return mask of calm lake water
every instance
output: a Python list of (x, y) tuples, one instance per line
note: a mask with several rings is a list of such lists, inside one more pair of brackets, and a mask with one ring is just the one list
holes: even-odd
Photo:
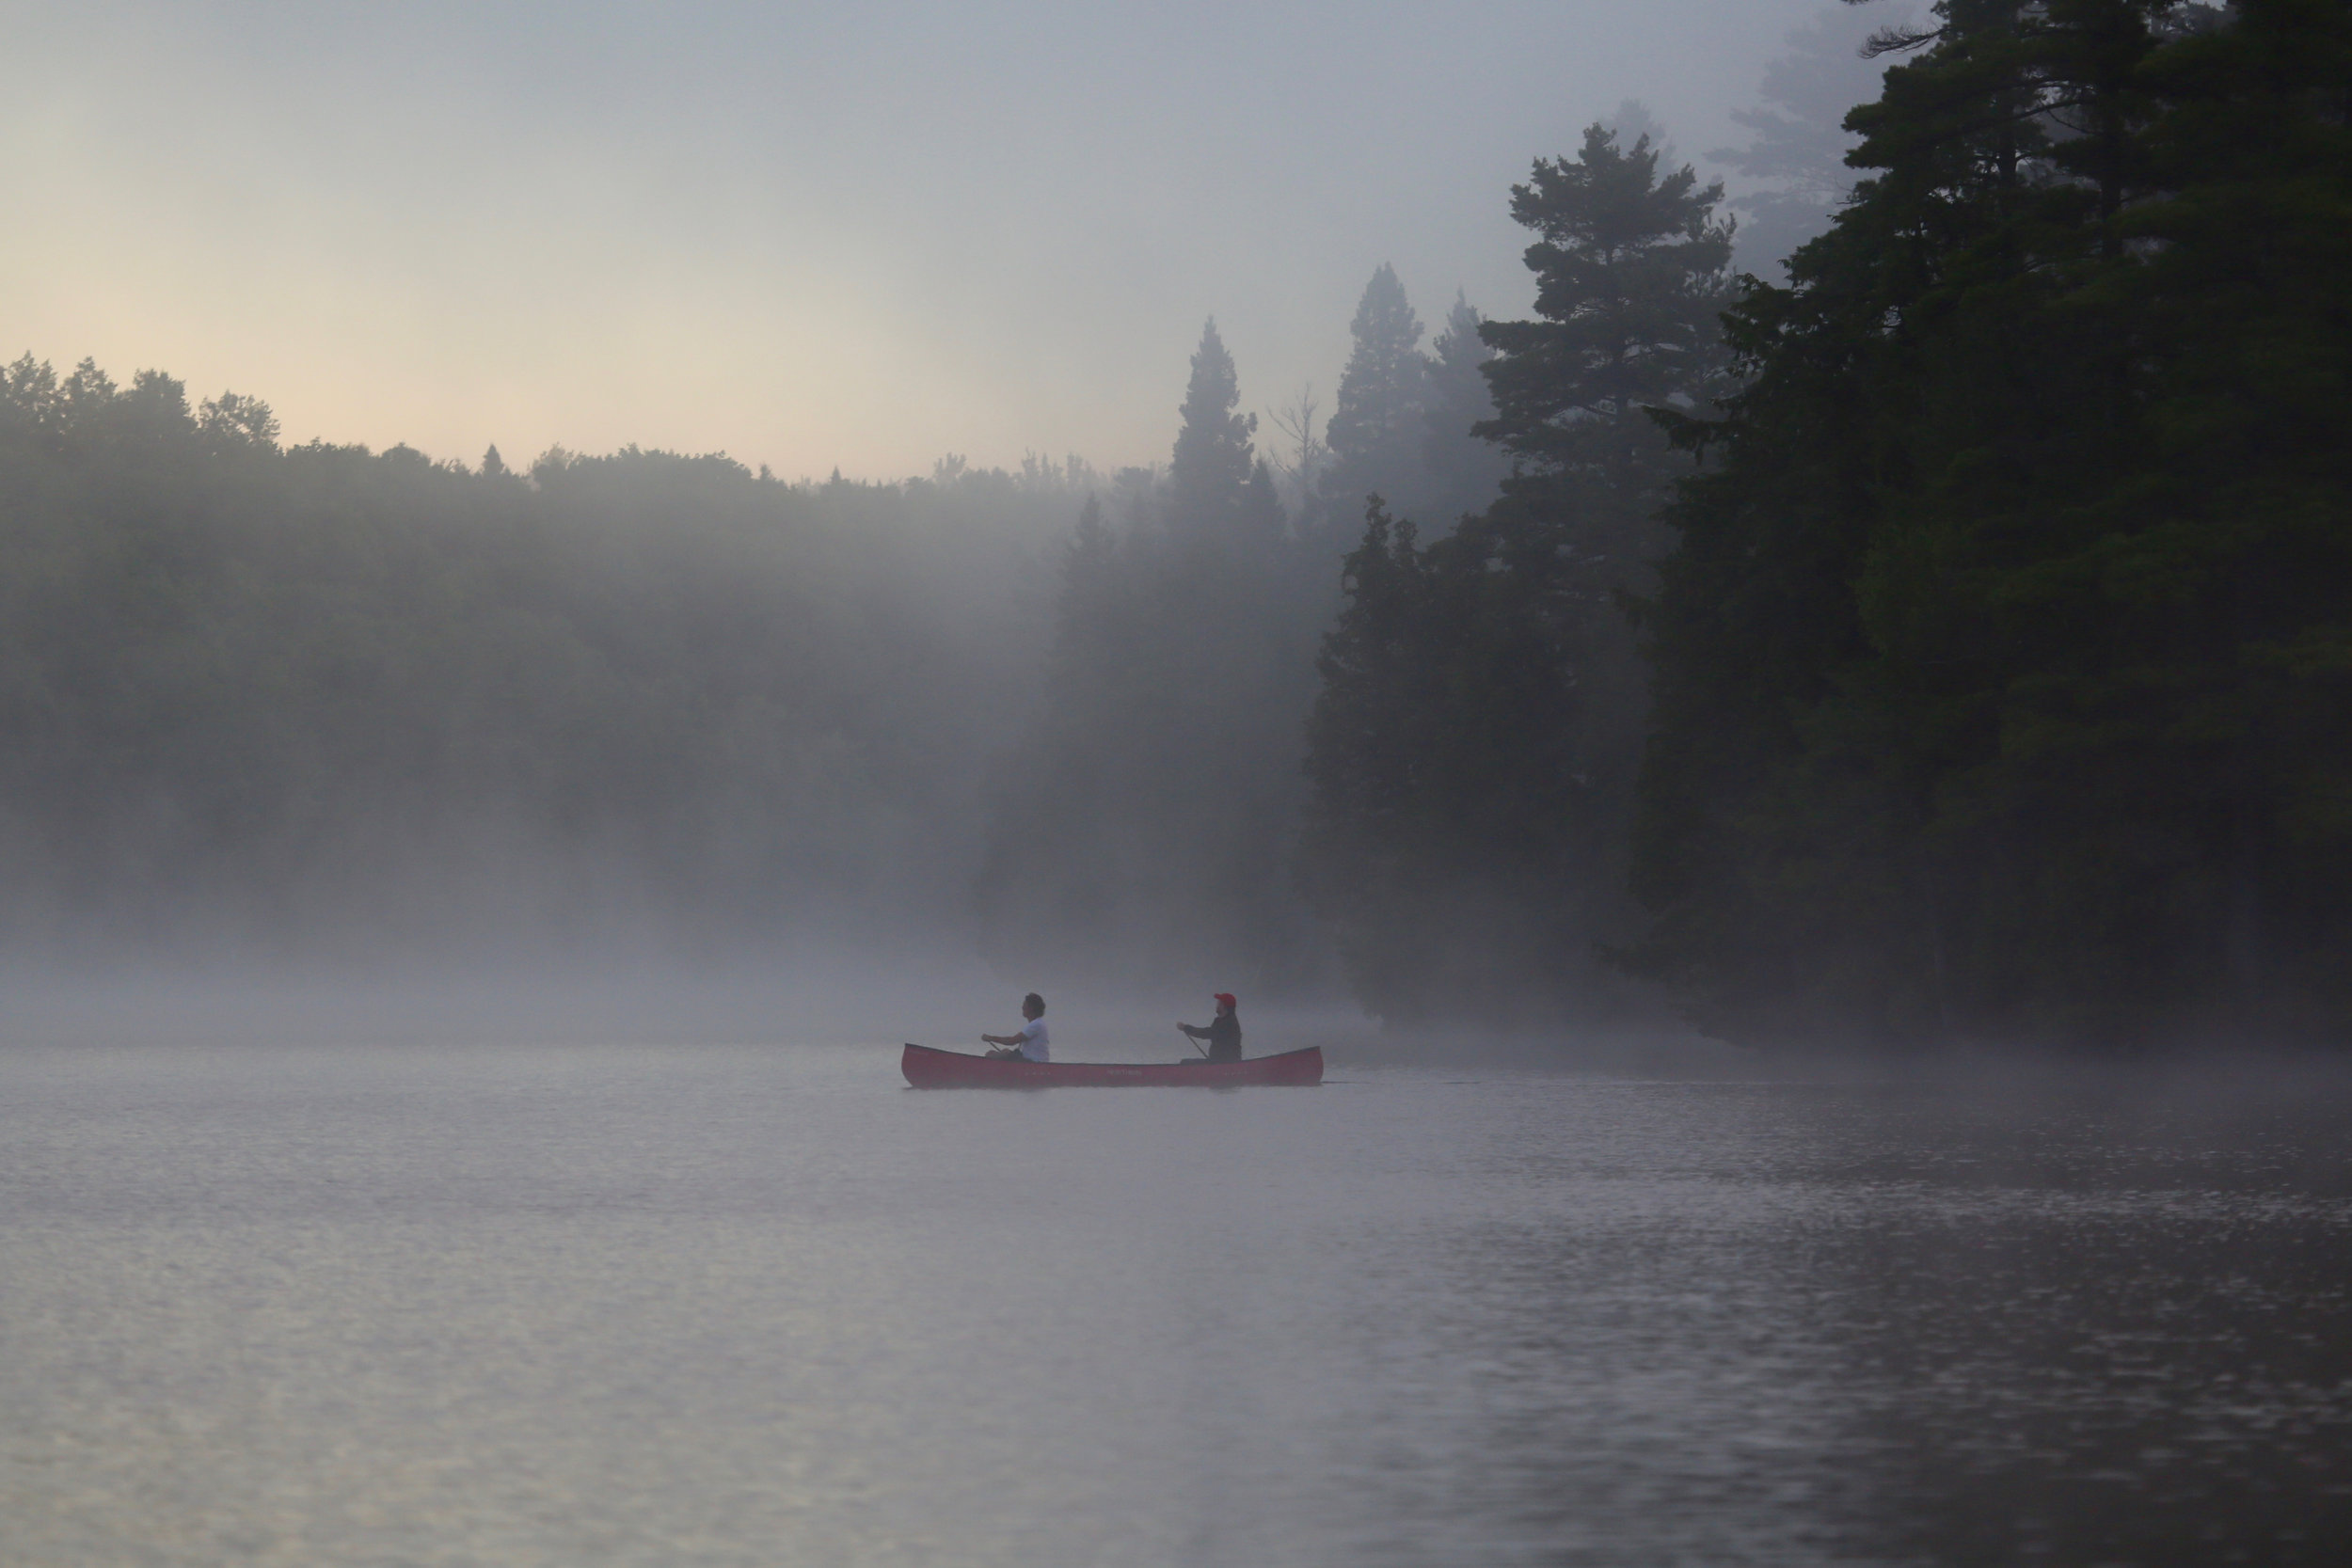
[(2352, 1101), (2331, 1085), (2128, 1091), (2121, 1074), (1992, 1093), (1858, 1083), (1686, 1083), (1336, 1067), (1321, 1090), (918, 1093), (900, 1088), (892, 1048), (87, 1049), (0, 1053), (0, 1563), (27, 1564), (1109, 1564), (2341, 1563), (2352, 1540)]

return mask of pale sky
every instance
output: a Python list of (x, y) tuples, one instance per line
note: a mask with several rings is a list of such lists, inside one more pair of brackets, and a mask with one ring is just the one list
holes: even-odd
[(1312, 380), (1327, 413), (1358, 294), (1379, 262), (1392, 261), (1433, 331), (1459, 286), (1490, 316), (1524, 314), (1532, 296), (1506, 201), (1534, 157), (1573, 151), (1581, 126), (1640, 98), (1688, 158), (1729, 141), (1784, 34), (1825, 9), (1824, 0), (1536, 0), (1444, 5), (1391, 3), (671, 3), (1, 0), (0, 356), (170, 371), (199, 398), (230, 388), (269, 400), (290, 438), (410, 445), (471, 463), (494, 441), (512, 463), (548, 448), (722, 450), (787, 476), (905, 477), (952, 451), (986, 466), (1073, 451), (1102, 466), (1166, 461), (1191, 347), (1213, 314), (1238, 363), (1245, 406), (1269, 410)]

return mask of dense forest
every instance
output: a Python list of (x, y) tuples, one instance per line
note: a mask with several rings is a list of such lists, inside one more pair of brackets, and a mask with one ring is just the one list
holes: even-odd
[(1912, 1048), (1986, 1039), (2121, 1049), (2203, 1034), (2338, 1037), (2352, 1008), (2352, 7), (2325, 0), (1944, 0), (1916, 21), (1834, 11), (1794, 36), (1718, 163), (1747, 182), (1727, 198), (1630, 103), (1507, 193), (1536, 293), (1531, 320), (1489, 320), (1457, 295), (1432, 334), (1387, 265), (1364, 287), (1327, 418), (1311, 389), (1260, 421), (1213, 320), (1193, 355), (1166, 465), (1104, 475), (1075, 460), (886, 483), (787, 483), (717, 455), (546, 453), (524, 469), (279, 440), (260, 401), (20, 359), (0, 388), (0, 937), (25, 953), (96, 940), (464, 943), (490, 931), (593, 942), (635, 929), (754, 946), (789, 930), (924, 930), (975, 944), (1009, 976), (1108, 987), (1181, 971), (1257, 993), (1346, 991), (1381, 1019), (1559, 1028), (1668, 1006), (1727, 1039)]
[[(1513, 211), (1534, 230), (1539, 321), (1486, 325), (1498, 414), (1479, 427), (1516, 458), (1499, 502), (1427, 543), (1377, 511), (1355, 556), (1314, 720), (1309, 858), (1363, 992), (1391, 1012), (1477, 1009), (1539, 975), (1588, 1001), (1592, 956), (1663, 985), (1705, 1028), (1747, 1041), (2049, 1041), (2116, 1049), (2218, 1033), (2337, 1037), (2352, 1000), (2352, 492), (2344, 446), (2352, 323), (2352, 13), (2344, 5), (2255, 0), (2223, 8), (2130, 0), (1951, 0), (1870, 39), (1883, 90), (1849, 116), (1860, 182), (1777, 281), (1729, 276), (1720, 195), (1597, 126), (1575, 159), (1539, 162)], [(1755, 120), (1763, 150), (1797, 140), (1785, 116)]]
[(2352, 1000), (2352, 471), (2344, 453), (2352, 366), (2352, 10), (2338, 2), (2252, 0), (2222, 9), (2137, 0), (2034, 4), (1947, 0), (1925, 25), (1881, 34), (1873, 48), (1897, 58), (1877, 102), (1853, 111), (1863, 181), (1829, 232), (1794, 254), (1787, 287), (1750, 283), (1724, 318), (1741, 388), (1715, 419), (1667, 413), (1677, 444), (1708, 460), (1667, 512), (1677, 543), (1639, 610), (1657, 677), (1633, 852), (1634, 886), (1657, 920), (1629, 945), (1629, 964), (1670, 984), (1714, 1028), (1746, 1037), (2046, 1038), (2124, 1045), (2203, 1030), (2333, 1033)]
[(7, 369), (0, 403), (0, 854), (9, 938), (36, 951), (123, 938), (302, 948), (383, 942), (470, 945), (645, 933), (763, 935), (812, 921), (838, 929), (933, 905), (976, 832), (971, 760), (1023, 714), (1016, 676), (1039, 657), (1034, 556), (1095, 480), (1082, 466), (1032, 463), (1020, 474), (969, 472), (949, 462), (929, 482), (787, 485), (719, 456), (546, 454), (517, 473), (492, 449), (475, 469), (401, 448), (281, 447), (267, 405), (230, 394), (191, 408), (179, 382), (152, 371), (119, 388), (88, 362), (63, 376), (27, 358)]

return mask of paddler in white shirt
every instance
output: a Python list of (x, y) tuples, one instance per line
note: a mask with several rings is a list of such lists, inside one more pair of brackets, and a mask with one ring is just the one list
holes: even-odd
[(1019, 1032), (1005, 1036), (981, 1035), (985, 1043), (997, 1048), (986, 1053), (990, 1059), (1023, 1059), (1041, 1063), (1050, 1061), (1048, 1031), (1042, 1018), (1047, 1006), (1040, 994), (1031, 991), (1023, 1000), (1022, 1012), (1026, 1023)]

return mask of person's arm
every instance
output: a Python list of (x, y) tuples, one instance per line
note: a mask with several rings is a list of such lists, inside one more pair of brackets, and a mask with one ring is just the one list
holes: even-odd
[(999, 1036), (984, 1034), (980, 1037), (986, 1043), (996, 1046), (1016, 1046), (1024, 1043), (1025, 1037), (1022, 1035)]
[(1212, 1032), (1208, 1029), (1198, 1028), (1187, 1023), (1178, 1022), (1177, 1027), (1187, 1037), (1195, 1039), (1209, 1037)]

